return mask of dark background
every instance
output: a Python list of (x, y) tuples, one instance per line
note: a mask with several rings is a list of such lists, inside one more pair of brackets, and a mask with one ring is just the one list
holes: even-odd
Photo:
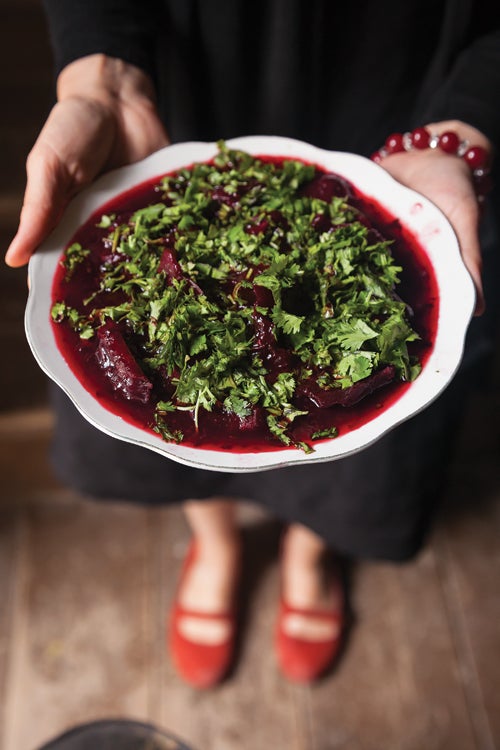
[(3, 256), (16, 230), (25, 183), (25, 160), (51, 107), (54, 91), (51, 52), (43, 13), (37, 0), (3, 0), (0, 16), (0, 212), (0, 323), (0, 412), (42, 406), (46, 401), (46, 380), (34, 360), (24, 336), (24, 310), (27, 294), (27, 269), (9, 269), (3, 261)]

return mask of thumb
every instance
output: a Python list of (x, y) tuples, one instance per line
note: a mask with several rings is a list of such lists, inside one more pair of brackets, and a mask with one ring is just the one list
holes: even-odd
[(32, 150), (27, 162), (27, 184), (20, 219), (19, 228), (8, 249), (5, 258), (6, 263), (12, 267), (19, 267), (25, 265), (38, 246), (48, 235), (56, 225), (70, 197), (70, 192), (73, 181), (67, 170), (55, 153), (48, 146), (40, 145)]

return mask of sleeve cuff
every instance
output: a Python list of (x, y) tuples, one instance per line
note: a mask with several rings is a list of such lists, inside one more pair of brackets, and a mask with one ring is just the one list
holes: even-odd
[(154, 78), (155, 72), (155, 30), (152, 20), (157, 15), (147, 8), (148, 0), (138, 3), (134, 0), (43, 0), (43, 5), (46, 13), (57, 75), (67, 64), (88, 55), (100, 53), (121, 59), (140, 68)]

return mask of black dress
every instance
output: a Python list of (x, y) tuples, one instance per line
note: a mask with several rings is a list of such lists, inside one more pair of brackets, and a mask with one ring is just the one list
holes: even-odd
[[(58, 69), (83, 55), (101, 52), (129, 61), (151, 73), (158, 90), (160, 110), (172, 140), (214, 140), (252, 134), (273, 134), (299, 138), (322, 147), (370, 155), (392, 133), (442, 119), (460, 119), (477, 127), (498, 144), (500, 140), (500, 12), (484, 3), (461, 0), (388, 0), (336, 3), (329, 0), (163, 0), (44, 0)], [(486, 369), (496, 312), (490, 304), (488, 316), (473, 321), (462, 368), (450, 386), (433, 405), (357, 455), (329, 463), (246, 474), (225, 474), (192, 469), (98, 432), (82, 419), (59, 390), (53, 390), (57, 424), (53, 450), (54, 466), (63, 481), (95, 497), (123, 499), (141, 503), (167, 503), (219, 495), (258, 501), (281, 519), (303, 523), (322, 535), (331, 546), (350, 556), (405, 560), (419, 551), (440, 494), (453, 441), (471, 384)], [(489, 265), (496, 243), (491, 222), (485, 224), (486, 291), (496, 269)]]

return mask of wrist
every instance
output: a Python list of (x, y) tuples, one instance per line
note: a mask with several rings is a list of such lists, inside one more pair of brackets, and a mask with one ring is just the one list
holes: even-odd
[(492, 188), (490, 174), (493, 155), (493, 145), (481, 131), (459, 120), (450, 120), (429, 124), (404, 133), (394, 133), (389, 136), (381, 148), (372, 155), (372, 160), (380, 164), (386, 159), (401, 153), (423, 154), (434, 155), (436, 159), (441, 156), (449, 156), (460, 161), (467, 170), (473, 182), (478, 200), (482, 201), (484, 197)]
[(488, 155), (490, 163), (493, 157), (493, 144), (480, 130), (468, 124), (458, 120), (448, 120), (424, 125), (425, 129), (434, 135), (439, 136), (447, 132), (452, 132), (456, 133), (460, 141), (479, 146), (485, 150)]
[(114, 107), (122, 101), (134, 98), (140, 98), (151, 104), (155, 102), (155, 90), (151, 78), (143, 71), (135, 66), (120, 59), (101, 54), (92, 54), (73, 61), (62, 70), (57, 79), (57, 97), (59, 102), (71, 98), (85, 98), (94, 100), (106, 106)]

